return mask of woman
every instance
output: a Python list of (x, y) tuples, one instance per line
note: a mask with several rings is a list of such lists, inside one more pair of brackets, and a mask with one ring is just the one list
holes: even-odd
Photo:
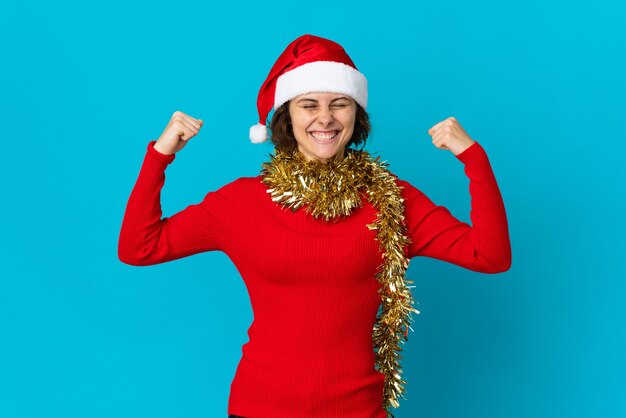
[(367, 81), (340, 45), (323, 38), (305, 34), (292, 42), (278, 58), (258, 94), (259, 123), (249, 129), (252, 143), (267, 141), (266, 119), (271, 109), (275, 110), (270, 125), (275, 152), (256, 177), (242, 177), (206, 194), (204, 200), (161, 220), (160, 196), (166, 167), (199, 131), (204, 121), (176, 111), (159, 139), (149, 142), (140, 174), (129, 199), (120, 234), (119, 260), (132, 265), (153, 265), (205, 251), (224, 251), (237, 267), (249, 292), (254, 316), (230, 392), (228, 411), (230, 417), (347, 417), (388, 418), (404, 392), (398, 353), (408, 334), (414, 304), (405, 274), (410, 258), (417, 256), (437, 258), (477, 272), (496, 273), (508, 270), (512, 261), (505, 208), (484, 148), (469, 137), (454, 117), (441, 121), (428, 131), (436, 148), (448, 150), (463, 164), (470, 181), (472, 226), (458, 220), (443, 206), (438, 206), (414, 186), (392, 174), (383, 163), (353, 146), (364, 144), (370, 128), (367, 112)]

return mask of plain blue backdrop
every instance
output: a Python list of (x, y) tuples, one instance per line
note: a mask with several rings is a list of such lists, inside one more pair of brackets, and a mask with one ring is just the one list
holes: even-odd
[(448, 151), (434, 148), (427, 130), (451, 115), (486, 149), (505, 201), (513, 250), (513, 267), (503, 274), (485, 275), (433, 259), (414, 258), (408, 271), (420, 309), (402, 355), (408, 394), (396, 411), (396, 417), (445, 418), (626, 417), (626, 341), (624, 236), (625, 66), (624, 8), (617, 1), (431, 2), (291, 2), (128, 2), (3, 2), (0, 8), (1, 81), (0, 104), (2, 206), (0, 305), (0, 416), (4, 418), (225, 417), (229, 389), (253, 315), (242, 279), (224, 253), (209, 252), (155, 266), (134, 268), (117, 260), (117, 241), (124, 210), (149, 141), (159, 136), (175, 109), (204, 120), (204, 127), (167, 169), (161, 209), (167, 217), (238, 177), (256, 175), (273, 147), (249, 143), (248, 127), (257, 122), (256, 95), (272, 64), (290, 41), (307, 32), (340, 42), (368, 79), (373, 132), (366, 149), (381, 156), (394, 172), (469, 223), (470, 195), (462, 164)]

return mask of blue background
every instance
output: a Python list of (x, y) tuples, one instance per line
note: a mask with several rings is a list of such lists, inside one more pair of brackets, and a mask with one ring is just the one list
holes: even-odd
[(486, 149), (505, 201), (513, 250), (513, 267), (503, 274), (485, 275), (432, 259), (414, 258), (408, 271), (420, 309), (402, 355), (408, 393), (396, 417), (626, 417), (625, 269), (620, 260), (623, 253), (625, 114), (625, 52), (624, 8), (616, 1), (526, 1), (506, 4), (500, 1), (396, 2), (189, 2), (3, 2), (0, 8), (2, 165), (0, 320), (0, 417), (225, 417), (229, 389), (252, 318), (245, 285), (224, 253), (210, 252), (151, 267), (127, 266), (117, 259), (117, 239), (125, 207), (149, 141), (158, 138), (175, 109), (205, 121), (204, 127), (168, 168), (162, 199), (163, 216), (169, 216), (237, 177), (256, 175), (272, 149), (269, 143), (254, 145), (248, 141), (248, 127), (257, 122), (256, 94), (275, 59), (291, 40), (307, 32), (342, 43), (368, 81), (373, 134), (365, 149), (379, 154), (400, 177), (408, 180), (463, 221), (469, 222), (470, 197), (463, 167), (449, 151), (434, 148), (427, 129), (452, 115)]

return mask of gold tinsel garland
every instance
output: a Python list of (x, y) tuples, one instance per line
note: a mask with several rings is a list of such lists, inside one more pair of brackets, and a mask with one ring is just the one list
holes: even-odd
[(401, 378), (402, 370), (399, 363), (401, 346), (408, 338), (412, 312), (419, 313), (413, 306), (414, 301), (408, 283), (414, 283), (404, 277), (408, 267), (407, 248), (411, 241), (406, 234), (406, 227), (404, 215), (404, 203), (399, 186), (394, 181), (395, 176), (388, 170), (386, 162), (380, 162), (380, 157), (373, 159), (367, 151), (346, 148), (343, 159), (329, 158), (326, 162), (315, 159), (307, 160), (298, 150), (290, 153), (275, 148), (275, 155), (270, 155), (270, 161), (262, 164), (261, 176), (273, 201), (294, 211), (304, 205), (307, 213), (327, 221), (337, 221), (343, 216), (347, 216), (356, 208), (362, 206), (361, 192), (365, 190), (371, 203), (377, 211), (377, 218), (373, 223), (365, 225), (368, 229), (377, 231), (376, 238), (383, 253), (383, 260), (375, 275), (381, 286), (379, 292), (381, 303), (373, 329), (373, 345), (376, 356), (376, 369), (385, 375), (383, 403), (388, 418), (394, 417), (390, 407), (399, 407), (399, 398), (404, 396), (406, 382)]

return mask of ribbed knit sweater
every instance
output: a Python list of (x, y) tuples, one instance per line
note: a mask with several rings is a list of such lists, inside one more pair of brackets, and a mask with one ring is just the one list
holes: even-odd
[[(122, 262), (137, 266), (153, 265), (207, 251), (222, 251), (234, 263), (249, 292), (254, 318), (248, 330), (249, 341), (243, 345), (241, 358), (231, 385), (227, 413), (250, 418), (386, 418), (382, 404), (384, 375), (376, 370), (372, 339), (373, 326), (381, 302), (375, 274), (383, 256), (375, 237), (376, 231), (366, 228), (376, 217), (376, 211), (367, 200), (349, 216), (335, 223), (314, 218), (301, 208), (294, 213), (273, 202), (260, 176), (239, 178), (206, 195), (200, 203), (190, 205), (170, 217), (162, 217), (160, 193), (165, 181), (165, 169), (176, 157), (159, 153), (150, 141), (135, 185), (129, 197), (119, 236), (118, 256)], [(471, 226), (455, 218), (446, 207), (435, 204), (422, 192), (404, 180), (395, 179), (402, 188), (408, 234), (410, 238), (409, 257), (422, 256), (435, 258), (481, 273), (499, 273), (510, 269), (511, 249), (504, 204), (486, 153), (479, 143), (475, 143), (455, 157), (464, 164), (471, 197)]]

